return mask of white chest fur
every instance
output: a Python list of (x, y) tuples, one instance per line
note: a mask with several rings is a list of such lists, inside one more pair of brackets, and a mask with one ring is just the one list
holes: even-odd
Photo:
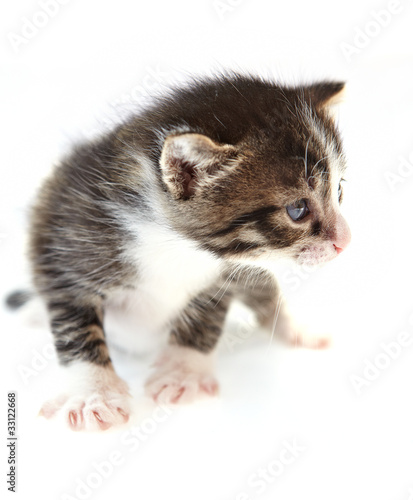
[(146, 338), (149, 333), (149, 337), (168, 335), (169, 324), (194, 296), (214, 282), (218, 276), (220, 267), (219, 261), (207, 252), (197, 249), (193, 242), (181, 237), (171, 230), (149, 224), (140, 224), (137, 230), (136, 246), (129, 247), (126, 252), (128, 259), (132, 259), (138, 270), (138, 277), (134, 290), (118, 292), (108, 300), (105, 312), (106, 330), (115, 331), (118, 343), (130, 348), (133, 342), (137, 351), (148, 349)]

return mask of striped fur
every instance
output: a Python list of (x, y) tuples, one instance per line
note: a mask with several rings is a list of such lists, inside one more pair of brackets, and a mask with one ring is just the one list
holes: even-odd
[[(260, 320), (265, 323), (275, 307), (278, 290), (274, 281), (265, 271), (265, 262), (278, 256), (285, 257), (328, 260), (334, 257), (338, 215), (338, 187), (345, 165), (340, 136), (326, 108), (327, 101), (342, 89), (343, 84), (325, 82), (305, 87), (284, 87), (256, 78), (233, 75), (207, 80), (195, 81), (186, 87), (174, 90), (103, 137), (77, 146), (64, 158), (41, 189), (31, 217), (30, 252), (35, 288), (46, 302), (59, 360), (66, 365), (79, 361), (112, 369), (104, 331), (104, 310), (109, 304), (124, 303), (139, 312), (142, 328), (170, 332), (171, 344), (205, 353), (212, 352), (219, 338), (231, 299), (237, 297), (256, 310)], [(285, 206), (304, 198), (311, 208), (311, 216), (299, 223), (291, 221)], [(254, 268), (256, 288), (251, 287), (249, 279)]]

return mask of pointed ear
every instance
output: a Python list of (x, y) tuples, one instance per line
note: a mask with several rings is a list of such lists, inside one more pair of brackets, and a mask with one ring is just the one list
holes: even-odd
[(172, 195), (177, 199), (188, 199), (195, 195), (202, 187), (212, 183), (219, 175), (233, 168), (237, 153), (236, 147), (226, 144), (222, 145), (216, 143), (204, 135), (193, 133), (168, 136), (164, 143), (160, 160), (160, 164), (164, 181)]
[(311, 102), (318, 108), (322, 108), (336, 105), (342, 100), (345, 92), (345, 82), (320, 82), (312, 85), (307, 88)]

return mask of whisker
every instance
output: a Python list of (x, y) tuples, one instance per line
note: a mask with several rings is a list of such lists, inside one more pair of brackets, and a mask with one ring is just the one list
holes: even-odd
[(277, 303), (276, 310), (273, 322), (270, 340), (266, 351), (266, 355), (268, 355), (269, 350), (273, 340), (278, 319), (280, 311), (283, 298), (281, 294), (280, 293)]
[(208, 304), (217, 297), (220, 292), (225, 286), (225, 289), (221, 295), (218, 300), (218, 303), (222, 299), (231, 283), (235, 276), (238, 272), (240, 265), (241, 264), (237, 264), (235, 267), (224, 282), (219, 288), (218, 290), (211, 298), (207, 303)]
[(322, 158), (316, 162), (316, 163), (313, 167), (310, 175), (312, 176), (312, 174), (314, 170), (320, 162), (328, 158), (328, 156), (326, 156)]
[(307, 181), (308, 173), (308, 164), (307, 162), (308, 148), (310, 140), (310, 138), (309, 138), (306, 144), (305, 155), (304, 166), (305, 164), (305, 178)]

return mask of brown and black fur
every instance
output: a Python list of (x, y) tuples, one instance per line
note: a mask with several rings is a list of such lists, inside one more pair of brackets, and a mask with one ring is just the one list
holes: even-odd
[[(276, 284), (266, 275), (269, 284), (258, 294), (248, 283), (249, 267), (243, 272), (239, 265), (242, 259), (257, 259), (265, 253), (289, 252), (294, 257), (298, 248), (313, 238), (327, 238), (329, 229), (320, 219), (307, 224), (295, 224), (286, 217), (285, 207), (309, 185), (321, 199), (328, 196), (329, 161), (321, 160), (324, 155), (323, 146), (313, 134), (307, 115), (321, 127), (338, 156), (342, 156), (342, 147), (338, 131), (324, 108), (325, 103), (343, 88), (343, 84), (328, 82), (302, 87), (282, 87), (258, 78), (232, 75), (194, 82), (183, 88), (172, 91), (101, 138), (77, 146), (64, 158), (44, 185), (32, 211), (30, 235), (30, 255), (36, 291), (46, 302), (59, 359), (64, 365), (78, 359), (107, 367), (111, 363), (103, 328), (105, 301), (115, 290), (133, 288), (141, 275), (139, 266), (127, 259), (124, 249), (134, 241), (132, 235), (118, 217), (118, 208), (141, 220), (155, 221), (156, 217), (149, 193), (155, 192), (170, 228), (208, 252), (228, 262), (228, 267), (216, 284), (191, 299), (184, 310), (178, 311), (170, 327), (171, 341), (206, 352), (213, 349), (220, 335), (230, 301), (235, 295), (257, 310), (263, 321), (275, 305)], [(197, 178), (197, 165), (179, 163), (169, 180), (159, 164), (166, 138), (188, 133), (204, 135), (218, 145), (224, 145), (206, 175), (217, 176), (217, 182), (203, 185)], [(149, 181), (143, 173), (140, 157), (150, 164), (153, 174)], [(309, 165), (309, 176), (304, 173), (303, 158)], [(218, 176), (224, 166), (228, 173)]]

